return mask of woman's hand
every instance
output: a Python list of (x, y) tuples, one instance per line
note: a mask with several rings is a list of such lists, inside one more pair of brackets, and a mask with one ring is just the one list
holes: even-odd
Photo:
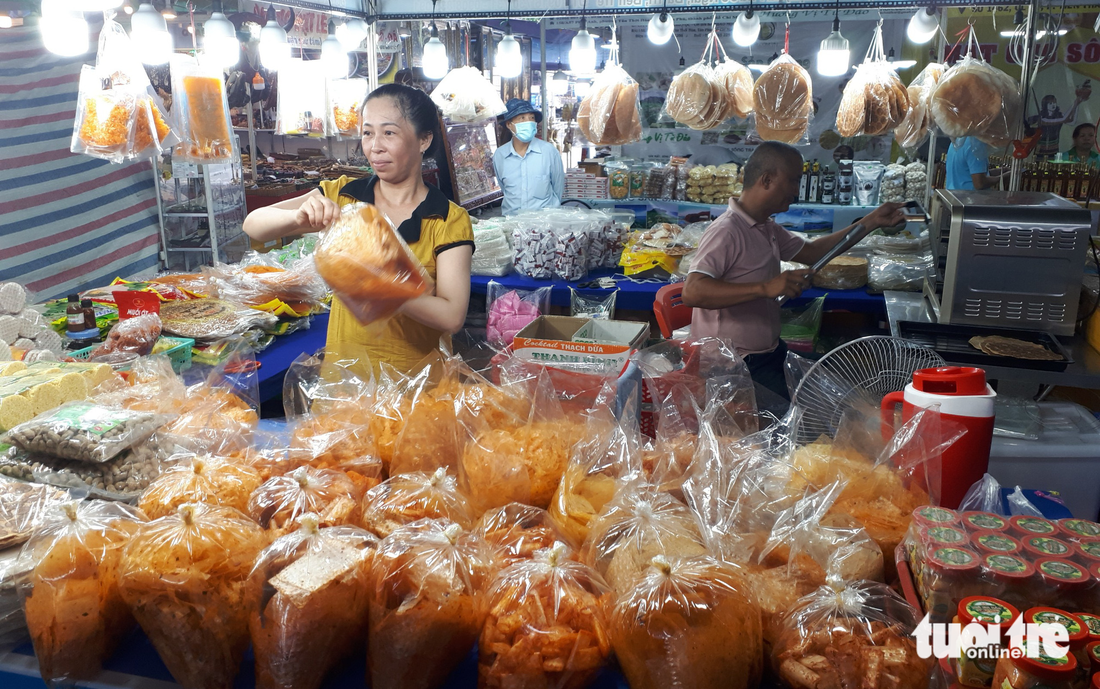
[(318, 230), (328, 227), (340, 214), (340, 209), (338, 205), (326, 197), (318, 194), (311, 194), (296, 211), (295, 220), (299, 227), (308, 227)]

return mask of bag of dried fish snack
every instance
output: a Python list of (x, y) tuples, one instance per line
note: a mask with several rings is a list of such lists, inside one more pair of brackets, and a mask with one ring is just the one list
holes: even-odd
[(569, 547), (559, 541), (550, 548), (537, 552), (533, 559), (520, 561), (506, 568), (496, 576), (487, 593), (488, 614), (479, 640), (478, 689), (581, 689), (589, 685), (606, 663), (611, 651), (604, 608), (610, 603), (609, 589), (600, 576), (588, 566), (570, 559)]
[(445, 519), (456, 523), (464, 529), (471, 528), (473, 521), (467, 499), (459, 489), (457, 479), (441, 467), (432, 473), (416, 472), (394, 476), (368, 491), (362, 501), (362, 526), (384, 539), (401, 526), (423, 519)]
[(362, 495), (355, 483), (342, 471), (319, 469), (303, 466), (284, 476), (273, 476), (256, 488), (249, 498), (246, 511), (261, 527), (277, 532), (293, 529), (298, 519), (308, 513), (318, 514), (321, 525), (332, 526), (357, 523), (359, 514), (359, 501)]
[(228, 507), (243, 512), (247, 511), (250, 497), (262, 482), (261, 474), (251, 466), (227, 458), (207, 455), (177, 456), (169, 458), (170, 466), (146, 488), (139, 501), (139, 507), (153, 520), (176, 513), (179, 507), (186, 503), (203, 503)]
[(145, 516), (135, 508), (121, 503), (93, 501), (67, 502), (50, 509), (44, 521), (20, 552), (21, 570), (30, 572), (19, 588), (42, 679), (52, 687), (55, 683), (67, 684), (94, 677), (120, 641), (134, 625), (134, 620), (120, 594), (118, 569), (123, 549)]
[(746, 593), (746, 584), (739, 569), (708, 556), (685, 556), (657, 554), (653, 557), (642, 578), (630, 589), (618, 596), (610, 616), (610, 634), (615, 653), (632, 689), (754, 689), (760, 684), (764, 663), (760, 611)]
[(186, 689), (222, 689), (232, 685), (249, 642), (248, 615), (260, 604), (261, 588), (249, 575), (258, 554), (267, 543), (261, 528), (235, 509), (188, 502), (174, 514), (141, 525), (124, 550), (119, 570), (119, 587), (123, 598), (176, 681)]
[(824, 689), (828, 687), (860, 687), (864, 689), (927, 689), (935, 660), (920, 658), (913, 635), (921, 614), (885, 584), (866, 581), (844, 583), (837, 577), (830, 577), (829, 583), (799, 600), (796, 607), (784, 620), (784, 629), (772, 650), (771, 664), (781, 680), (794, 689)]
[(249, 625), (255, 658), (256, 689), (318, 689), (333, 666), (366, 642), (370, 565), (379, 539), (354, 525), (319, 528), (319, 515), (308, 513), (298, 519), (298, 529), (277, 539), (259, 555), (250, 576), (258, 580), (265, 594), (259, 606), (251, 611)]
[(372, 689), (428, 689), (441, 686), (448, 675), (471, 652), (486, 619), (482, 591), (488, 575), (489, 559), (485, 544), (480, 538), (453, 522), (441, 519), (428, 519), (401, 526), (383, 540), (376, 553), (371, 570), (371, 592), (368, 639), (368, 667)]

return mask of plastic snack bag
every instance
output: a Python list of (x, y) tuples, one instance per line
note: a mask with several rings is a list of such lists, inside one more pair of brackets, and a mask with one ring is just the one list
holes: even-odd
[(29, 539), (35, 530), (39, 528), (55, 508), (71, 500), (68, 493), (48, 486), (5, 478), (0, 478), (0, 549), (6, 549), (23, 543)]
[(326, 107), (326, 81), (321, 62), (290, 58), (279, 70), (277, 94), (278, 106), (275, 133), (281, 135), (296, 135), (312, 137), (326, 137), (330, 132), (325, 130), (329, 120), (325, 115)]
[(195, 163), (230, 163), (237, 156), (236, 138), (232, 136), (227, 98), (221, 68), (202, 65), (194, 58), (174, 54), (171, 67), (173, 102), (172, 114), (181, 140), (174, 153), (182, 160)]
[(946, 68), (942, 63), (930, 63), (913, 79), (907, 89), (911, 106), (909, 111), (895, 131), (895, 138), (898, 144), (903, 150), (912, 151), (922, 145), (926, 140), (933, 122), (931, 103), (932, 96)]
[(15, 427), (8, 432), (7, 442), (25, 450), (71, 460), (99, 463), (108, 462), (120, 453), (149, 438), (166, 420), (162, 415), (111, 409), (89, 402), (70, 402)]
[(318, 689), (331, 667), (366, 642), (370, 566), (378, 541), (374, 536), (354, 526), (320, 528), (317, 515), (307, 514), (300, 517), (298, 529), (277, 539), (259, 555), (251, 574), (261, 587), (272, 592), (250, 615), (249, 625), (256, 662), (256, 685), (258, 689)]
[(341, 210), (341, 215), (325, 232), (314, 255), (318, 271), (339, 298), (361, 323), (366, 324), (391, 316), (403, 303), (428, 291), (430, 278), (388, 219), (374, 205), (357, 203), (346, 206)]
[[(725, 92), (724, 79), (720, 80), (709, 63), (705, 61), (691, 66), (673, 78), (665, 105), (670, 116), (677, 122), (697, 130), (705, 130), (713, 128), (729, 117), (729, 101)], [(708, 49), (712, 43), (708, 41)]]
[(756, 132), (763, 141), (773, 140), (791, 144), (804, 143), (813, 109), (812, 85), (809, 74), (789, 54), (783, 53), (756, 80), (753, 92)]
[(919, 658), (913, 634), (921, 615), (896, 593), (883, 584), (872, 582), (856, 582), (845, 585), (836, 578), (830, 584), (801, 599), (797, 608), (784, 620), (785, 630), (772, 651), (772, 665), (780, 678), (791, 686), (808, 689), (829, 686), (857, 686), (869, 689), (926, 689), (935, 660)]
[(606, 296), (586, 296), (571, 287), (571, 316), (601, 320), (614, 320), (616, 298), (619, 290), (616, 289)]
[[(456, 473), (462, 452), (453, 392), (446, 379), (453, 375), (448, 365), (433, 367), (441, 370), (445, 380), (440, 380), (432, 390), (420, 389), (419, 393), (412, 396), (410, 407), (404, 419), (404, 426), (395, 442), (389, 472), (390, 476), (411, 472), (432, 472), (442, 467)], [(423, 378), (426, 385), (431, 381), (426, 374)]]
[(548, 549), (537, 552), (533, 559), (517, 562), (498, 573), (487, 594), (488, 615), (479, 642), (478, 683), (479, 689), (512, 688), (580, 689), (589, 685), (606, 663), (611, 651), (604, 608), (610, 597), (606, 583), (587, 565), (568, 559), (570, 549), (559, 541)]
[(521, 330), (541, 315), (549, 313), (551, 287), (541, 287), (534, 290), (524, 290), (508, 289), (495, 281), (488, 282), (486, 299), (487, 311), (487, 340), (492, 344), (499, 346), (510, 346), (514, 336)]
[(440, 686), (453, 669), (466, 657), (476, 642), (486, 616), (480, 593), (487, 575), (487, 551), (483, 541), (449, 520), (422, 520), (399, 528), (380, 543), (371, 570), (371, 592), (368, 641), (368, 663), (371, 687), (375, 689), (427, 689)]
[(298, 518), (307, 513), (317, 513), (321, 525), (332, 526), (355, 523), (358, 516), (358, 500), (361, 494), (348, 476), (344, 472), (300, 467), (288, 475), (271, 477), (255, 490), (248, 501), (247, 512), (261, 527), (277, 531), (294, 528)]
[(261, 593), (259, 581), (249, 579), (252, 566), (266, 542), (261, 528), (235, 509), (199, 504), (185, 504), (174, 514), (142, 525), (124, 550), (119, 573), (121, 594), (174, 678), (186, 689), (208, 689), (231, 686), (249, 642), (248, 622), (251, 611), (259, 606)]
[(631, 687), (635, 689), (753, 689), (760, 684), (764, 661), (759, 610), (746, 594), (746, 585), (737, 570), (708, 556), (684, 557), (659, 554), (652, 558), (643, 576), (633, 587), (618, 597), (611, 615), (610, 634), (615, 653)]
[(857, 69), (855, 75), (845, 86), (836, 121), (837, 131), (842, 137), (852, 137), (861, 135), (878, 136), (894, 129), (907, 117), (910, 107), (909, 94), (892, 67), (886, 60), (882, 44), (881, 26), (876, 26), (865, 60)]
[(1013, 80), (999, 70), (986, 63), (977, 49), (977, 40), (971, 26), (967, 54), (943, 74), (931, 98), (931, 113), (939, 130), (953, 139), (965, 136), (976, 136), (984, 142), (995, 147), (1005, 146), (1010, 141), (1021, 116), (1022, 99)]
[(453, 69), (446, 75), (432, 91), (430, 95), (448, 121), (459, 123), (470, 123), (483, 121), (504, 113), (507, 108), (500, 96), (500, 91), (476, 68), (467, 66)]
[(441, 467), (433, 473), (414, 472), (393, 476), (367, 492), (362, 501), (362, 518), (364, 527), (381, 537), (386, 537), (402, 526), (423, 519), (446, 519), (466, 529), (472, 524), (469, 507), (465, 498), (458, 490), (457, 480)]
[(243, 512), (247, 511), (250, 496), (263, 482), (258, 471), (251, 467), (225, 458), (213, 456), (171, 457), (177, 463), (169, 468), (150, 484), (139, 501), (139, 507), (153, 520), (176, 513), (179, 507), (186, 503), (204, 503), (232, 508)]
[(130, 352), (143, 356), (147, 356), (151, 353), (161, 334), (162, 325), (158, 314), (146, 314), (139, 316), (119, 321), (110, 331), (105, 342), (94, 350), (88, 357), (92, 359), (106, 354), (118, 352)]
[(20, 592), (42, 678), (51, 686), (57, 683), (68, 684), (95, 676), (117, 645), (135, 623), (119, 592), (118, 566), (123, 549), (144, 517), (139, 510), (124, 504), (98, 501), (64, 503), (51, 509), (30, 541), (25, 544), (20, 554), (21, 566), (30, 572)]
[(587, 98), (582, 101), (578, 110), (577, 123), (587, 140), (596, 145), (621, 145), (641, 140), (642, 132), (638, 94), (638, 84), (620, 65), (612, 61), (595, 78)]
[(338, 138), (357, 139), (361, 136), (360, 112), (369, 88), (367, 79), (350, 78), (328, 81), (329, 123), (329, 131), (333, 132)]
[(477, 522), (473, 531), (483, 538), (488, 546), (496, 552), (497, 560), (506, 566), (521, 560), (533, 558), (538, 551), (552, 547), (557, 542), (567, 543), (567, 539), (546, 510), (517, 503), (509, 504), (486, 512)]

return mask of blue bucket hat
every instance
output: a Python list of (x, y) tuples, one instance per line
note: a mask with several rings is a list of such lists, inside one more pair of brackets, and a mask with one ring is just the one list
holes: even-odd
[(520, 115), (529, 113), (534, 114), (536, 123), (541, 123), (543, 116), (542, 112), (538, 110), (528, 101), (517, 98), (513, 98), (508, 101), (506, 110), (504, 114), (500, 116), (501, 120), (505, 123)]

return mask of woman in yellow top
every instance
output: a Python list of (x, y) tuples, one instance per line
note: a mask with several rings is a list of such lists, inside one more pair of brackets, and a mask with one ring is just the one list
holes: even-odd
[(376, 373), (382, 361), (403, 372), (411, 371), (421, 359), (439, 347), (441, 338), (449, 345), (450, 334), (460, 329), (465, 320), (469, 297), (473, 233), (468, 213), (422, 179), (421, 166), (424, 156), (441, 160), (442, 142), (435, 105), (423, 91), (397, 84), (386, 84), (373, 91), (364, 103), (362, 117), (362, 147), (376, 175), (368, 179), (323, 181), (319, 190), (251, 212), (244, 221), (244, 231), (251, 237), (263, 241), (321, 230), (338, 217), (341, 207), (356, 202), (372, 203), (385, 213), (434, 281), (434, 292), (407, 302), (394, 317), (365, 326), (359, 323), (339, 300), (334, 301), (329, 323), (327, 349), (342, 360), (367, 359)]

